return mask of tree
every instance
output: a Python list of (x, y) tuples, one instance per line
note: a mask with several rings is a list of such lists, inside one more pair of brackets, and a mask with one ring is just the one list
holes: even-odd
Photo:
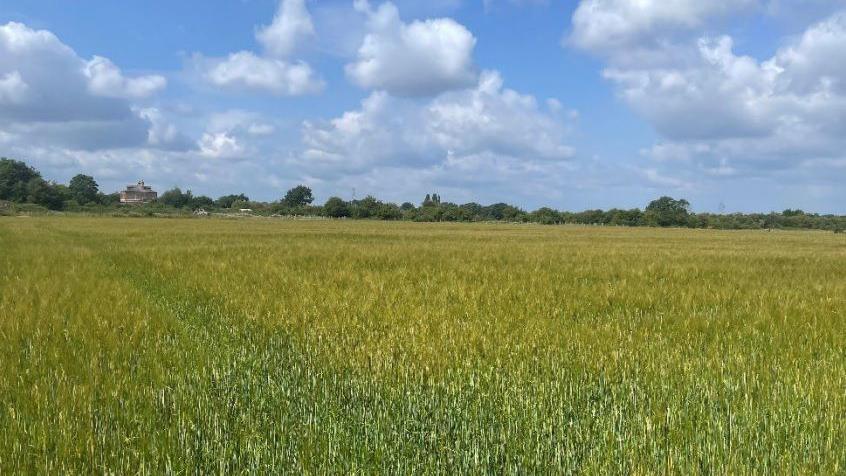
[(237, 201), (249, 202), (249, 198), (245, 194), (241, 193), (236, 195), (227, 195), (219, 197), (215, 202), (216, 205), (221, 208), (233, 208), (233, 204)]
[(120, 204), (120, 194), (116, 192), (115, 193), (107, 194), (99, 193), (97, 201), (104, 205), (113, 205)]
[(348, 217), (350, 213), (349, 207), (345, 201), (338, 197), (330, 197), (324, 205), (323, 208), (324, 215), (335, 218)]
[(374, 197), (368, 194), (364, 199), (353, 202), (350, 210), (352, 218), (368, 218), (376, 216), (378, 208), (383, 204)]
[(487, 215), (486, 218), (498, 221), (522, 221), (525, 216), (524, 212), (518, 208), (504, 203), (497, 203), (484, 208), (484, 213)]
[(427, 194), (423, 201), (421, 205), (423, 207), (439, 206), (441, 202), (440, 196), (435, 193), (431, 194)]
[(92, 176), (78, 174), (71, 179), (68, 187), (71, 198), (81, 205), (99, 201), (98, 200), (99, 186)]
[(199, 196), (193, 196), (189, 204), (192, 210), (196, 210), (202, 208), (208, 208), (214, 206), (214, 201), (210, 197), (201, 195)]
[(547, 207), (543, 207), (531, 213), (530, 216), (531, 221), (542, 224), (558, 224), (562, 223), (561, 217), (558, 212), (552, 209)]
[(162, 204), (176, 208), (182, 208), (188, 205), (190, 205), (193, 199), (193, 193), (189, 190), (183, 193), (179, 187), (175, 187), (163, 193), (157, 200)]
[(30, 183), (33, 179), (41, 179), (40, 173), (23, 162), (4, 158), (0, 158), (0, 200), (5, 200), (15, 202), (25, 202), (28, 200)]
[(236, 210), (249, 209), (251, 208), (250, 202), (249, 202), (245, 200), (236, 200), (236, 201), (232, 203), (231, 208)]
[(471, 221), (466, 211), (466, 210), (453, 203), (443, 203), (438, 207), (442, 212), (439, 219), (442, 221), (456, 222), (461, 221)]
[(782, 215), (786, 217), (801, 216), (805, 215), (804, 211), (800, 209), (792, 210), (794, 209), (787, 209), (782, 212)]
[(287, 192), (283, 200), (284, 204), (290, 207), (302, 207), (311, 204), (314, 200), (313, 194), (311, 189), (303, 185), (298, 185)]
[(688, 201), (684, 199), (677, 200), (667, 196), (663, 196), (658, 199), (651, 202), (647, 207), (645, 211), (645, 218), (647, 223), (657, 225), (662, 227), (675, 226), (687, 226), (690, 205)]
[(47, 182), (40, 177), (37, 177), (30, 180), (27, 186), (27, 201), (41, 205), (52, 210), (62, 210), (64, 203), (64, 198), (55, 183), (51, 183)]
[(477, 221), (482, 219), (481, 215), (482, 215), (484, 207), (480, 204), (473, 202), (461, 204), (460, 208), (462, 209), (464, 216), (466, 216), (468, 221)]
[(402, 218), (402, 212), (396, 204), (392, 203), (380, 203), (380, 204), (375, 211), (374, 216), (380, 219), (385, 220), (398, 220)]

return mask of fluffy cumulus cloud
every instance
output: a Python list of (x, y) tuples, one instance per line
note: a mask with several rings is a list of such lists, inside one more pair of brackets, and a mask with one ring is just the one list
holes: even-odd
[[(498, 72), (482, 72), (474, 87), (445, 93), (426, 100), (396, 97), (382, 91), (372, 92), (359, 107), (326, 122), (305, 122), (302, 133), (303, 150), (285, 164), (287, 169), (298, 171), (304, 182), (314, 185), (318, 192), (338, 194), (355, 189), (361, 194), (374, 194), (388, 200), (403, 201), (436, 190), (449, 200), (458, 202), (477, 201), (488, 203), (504, 200), (535, 206), (564, 203), (571, 192), (583, 188), (609, 184), (605, 178), (616, 177), (592, 161), (576, 160), (575, 150), (568, 144), (576, 113), (564, 110), (558, 100), (539, 101), (534, 97), (506, 88)], [(633, 173), (615, 175), (633, 178)]]
[(262, 93), (280, 96), (296, 96), (320, 93), (326, 84), (305, 61), (291, 61), (287, 59), (305, 38), (315, 35), (315, 30), (304, 0), (281, 0), (277, 14), (271, 24), (256, 31), (256, 40), (263, 45), (266, 55), (258, 55), (249, 51), (234, 52), (225, 58), (207, 58), (196, 54), (193, 61), (203, 77), (208, 83), (220, 88), (232, 91)]
[(197, 144), (201, 156), (206, 158), (221, 159), (247, 160), (260, 154), (259, 151), (268, 152), (267, 146), (271, 146), (275, 143), (273, 136), (276, 131), (275, 125), (257, 113), (241, 110), (229, 110), (209, 115), (205, 121), (206, 129)]
[(310, 13), (306, 7), (305, 0), (281, 0), (278, 11), (271, 24), (257, 31), (256, 37), (269, 55), (282, 58), (287, 57), (294, 52), (301, 42), (315, 35), (315, 30)]
[(237, 158), (242, 157), (245, 151), (243, 146), (239, 143), (237, 139), (225, 132), (220, 132), (216, 133), (205, 133), (198, 143), (201, 155), (206, 157), (218, 159), (223, 158)]
[(89, 81), (89, 90), (92, 94), (108, 97), (146, 98), (164, 89), (167, 83), (164, 77), (157, 75), (142, 76), (134, 78), (126, 78), (118, 67), (113, 64), (108, 58), (96, 56), (86, 63), (84, 72)]
[(32, 29), (23, 24), (12, 22), (0, 26), (0, 130), (21, 143), (36, 143), (41, 147), (53, 146), (87, 150), (148, 145), (149, 133), (152, 123), (135, 109), (127, 99), (147, 97), (165, 87), (165, 79), (158, 76), (127, 77), (108, 59), (97, 57), (85, 61), (49, 31)]
[[(610, 63), (602, 75), (616, 87), (621, 98), (650, 123), (663, 137), (662, 141), (644, 152), (660, 169), (677, 177), (711, 177), (715, 179), (771, 175), (781, 170), (794, 170), (826, 164), (839, 167), (846, 163), (846, 62), (836, 60), (846, 48), (846, 12), (836, 13), (808, 27), (801, 35), (787, 40), (770, 58), (762, 60), (736, 53), (733, 39), (728, 36), (698, 36), (707, 18), (744, 3), (698, 2), (691, 9), (681, 8), (690, 2), (657, 2), (584, 0), (575, 13), (572, 37), (578, 44), (598, 53)], [(627, 51), (653, 52), (649, 61), (635, 62), (626, 59)], [(691, 29), (684, 34), (667, 32), (671, 27)], [(611, 32), (604, 40), (599, 33), (605, 27)]]
[(773, 82), (778, 74), (773, 65), (765, 66), (748, 57), (737, 57), (732, 51), (732, 40), (727, 37), (701, 39), (691, 56), (698, 59), (692, 64), (679, 67), (672, 65), (650, 68), (611, 67), (605, 70), (604, 76), (618, 85), (621, 96), (656, 127), (666, 138), (682, 140), (766, 135), (772, 128), (774, 119), (769, 109)]
[(147, 134), (148, 140), (147, 142), (150, 147), (164, 150), (183, 151), (191, 150), (193, 147), (191, 140), (187, 137), (165, 113), (158, 108), (152, 107), (146, 108), (138, 108), (136, 111), (139, 116), (149, 122), (150, 126)]
[(256, 113), (244, 110), (236, 109), (215, 113), (210, 115), (207, 121), (207, 130), (213, 132), (219, 132), (236, 133), (240, 135), (261, 136), (265, 136), (273, 134), (276, 130), (276, 126), (270, 121)]
[[(263, 183), (268, 175), (265, 157), (292, 145), (280, 145), (275, 139), (279, 133), (275, 123), (258, 114), (236, 111), (217, 114), (202, 107), (156, 101), (155, 94), (166, 88), (166, 79), (157, 75), (130, 75), (105, 57), (82, 58), (50, 31), (33, 29), (20, 23), (0, 24), (0, 147), (2, 155), (22, 159), (36, 167), (48, 178), (65, 181), (79, 172), (94, 175), (105, 191), (117, 190), (125, 184), (143, 177), (160, 189), (176, 185), (214, 193), (235, 190), (250, 191), (249, 183)], [(310, 89), (314, 83), (301, 78), (310, 76), (309, 70), (296, 63), (279, 67), (276, 59), (261, 57), (255, 62), (247, 55), (242, 87), (267, 87), (279, 94), (296, 94)], [(224, 66), (214, 64), (216, 76), (225, 86), (239, 87)], [(221, 166), (221, 161), (238, 161), (237, 167)]]
[(701, 28), (709, 18), (756, 6), (759, 0), (583, 0), (578, 6), (572, 18), (573, 30), (570, 38), (572, 42), (583, 48), (597, 51), (608, 52), (623, 48), (629, 48), (642, 42), (660, 38), (661, 33), (677, 30)]
[(277, 59), (260, 57), (246, 50), (229, 55), (226, 59), (203, 59), (206, 79), (213, 85), (232, 90), (262, 92), (280, 96), (294, 96), (317, 93), (323, 89), (324, 83), (315, 73), (309, 65), (302, 62), (292, 63)]
[(481, 177), (496, 169), (516, 169), (526, 173), (539, 172), (568, 164), (574, 151), (567, 143), (569, 118), (538, 104), (535, 98), (503, 87), (501, 78), (497, 72), (484, 72), (474, 88), (445, 93), (425, 103), (391, 96), (384, 92), (375, 92), (363, 101), (360, 109), (348, 112), (326, 123), (305, 122), (303, 133), (304, 151), (302, 155), (305, 167), (323, 173), (361, 173), (379, 168), (432, 169), (464, 169), (463, 177)]
[(723, 164), (714, 170), (726, 172), (725, 163), (755, 161), (755, 167), (764, 167), (766, 163), (776, 167), (789, 167), (810, 160), (843, 158), (846, 132), (846, 70), (840, 62), (830, 60), (846, 47), (846, 15), (838, 14), (811, 27), (797, 40), (781, 49), (770, 59), (760, 62), (750, 57), (735, 55), (730, 37), (699, 40), (699, 61), (688, 67), (622, 71), (610, 70), (605, 74), (620, 86), (623, 97), (648, 119), (670, 140), (687, 146), (690, 156)]
[(472, 57), (477, 39), (464, 26), (449, 18), (432, 19), (405, 23), (401, 20), (397, 7), (388, 1), (374, 9), (366, 0), (356, 0), (355, 5), (357, 10), (367, 15), (367, 32), (358, 50), (356, 60), (345, 67), (348, 77), (362, 88), (384, 90), (396, 96), (430, 96), (444, 91), (471, 86), (476, 80), (477, 74)]
[(0, 104), (19, 104), (25, 101), (29, 92), (29, 88), (28, 84), (24, 82), (19, 72), (17, 71), (13, 71), (0, 78)]

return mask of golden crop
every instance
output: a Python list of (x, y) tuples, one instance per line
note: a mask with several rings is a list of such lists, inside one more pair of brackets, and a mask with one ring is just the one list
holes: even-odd
[(846, 244), (842, 235), (818, 232), (746, 232), (484, 224), (468, 225), (332, 221), (46, 218), (0, 218), (0, 473), (374, 473), (483, 473), (834, 473), (846, 471)]

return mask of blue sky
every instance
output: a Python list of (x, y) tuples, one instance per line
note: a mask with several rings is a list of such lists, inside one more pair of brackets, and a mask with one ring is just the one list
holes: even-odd
[(6, 0), (0, 5), (0, 155), (26, 160), (49, 178), (64, 182), (80, 171), (93, 175), (107, 192), (142, 178), (161, 190), (176, 185), (210, 196), (243, 192), (256, 199), (274, 200), (299, 182), (313, 187), (320, 202), (331, 196), (374, 195), (387, 200), (419, 202), (424, 194), (437, 191), (446, 201), (509, 202), (528, 208), (548, 206), (564, 209), (640, 207), (662, 194), (688, 198), (696, 210), (765, 211), (796, 208), (846, 214), (846, 0), (546, 0), (453, 0), (380, 2), (359, 0), (100, 1)]

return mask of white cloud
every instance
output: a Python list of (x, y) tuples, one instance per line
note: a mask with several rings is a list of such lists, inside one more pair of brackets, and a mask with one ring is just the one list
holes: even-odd
[(846, 94), (846, 61), (838, 60), (843, 57), (846, 46), (846, 11), (841, 11), (806, 30), (802, 36), (795, 42), (778, 51), (776, 55), (766, 66), (775, 70), (781, 75), (778, 86), (782, 89), (789, 89), (795, 92), (804, 93), (830, 89), (838, 94)]
[(104, 120), (27, 122), (8, 122), (0, 125), (0, 129), (4, 129), (8, 132), (14, 134), (19, 144), (35, 147), (56, 146), (72, 150), (86, 150), (90, 151), (128, 147), (138, 147), (147, 146), (149, 122), (138, 116), (133, 115), (123, 120)]
[(362, 102), (361, 109), (347, 112), (327, 123), (306, 122), (303, 131), (303, 141), (306, 148), (303, 155), (309, 166), (336, 172), (358, 172), (374, 167), (430, 167), (450, 163), (454, 168), (461, 164), (476, 167), (487, 161), (491, 164), (509, 162), (523, 168), (537, 167), (543, 169), (557, 163), (569, 161), (575, 151), (565, 142), (569, 131), (566, 120), (553, 111), (541, 108), (535, 98), (504, 88), (498, 72), (487, 72), (482, 74), (476, 88), (445, 93), (422, 105), (411, 100), (392, 97), (384, 92), (375, 92)]
[(0, 104), (19, 104), (24, 102), (29, 91), (29, 86), (23, 80), (19, 72), (17, 71), (12, 71), (3, 76), (0, 76)]
[(347, 76), (362, 88), (385, 90), (394, 95), (403, 96), (428, 96), (452, 89), (467, 87), (475, 82), (477, 75), (472, 56), (476, 41), (475, 37), (462, 25), (449, 18), (432, 19), (407, 23), (402, 22), (397, 7), (388, 1), (374, 10), (366, 0), (355, 0), (356, 9), (368, 15), (367, 33), (358, 51), (356, 61), (346, 66)]
[(735, 55), (731, 37), (705, 38), (698, 40), (698, 59), (688, 65), (669, 65), (644, 69), (624, 68), (609, 68), (604, 75), (619, 86), (622, 97), (653, 124), (666, 137), (673, 140), (717, 140), (739, 138), (766, 141), (792, 141), (804, 137), (807, 145), (804, 149), (819, 153), (820, 140), (834, 144), (844, 132), (843, 125), (846, 118), (846, 65), (830, 59), (846, 48), (846, 14), (840, 13), (811, 27), (797, 40), (781, 49), (769, 60), (760, 62), (751, 57)]
[(688, 183), (695, 180), (694, 176), (715, 178), (761, 176), (779, 170), (796, 169), (846, 157), (846, 62), (836, 60), (846, 48), (846, 13), (841, 12), (809, 27), (798, 37), (787, 39), (771, 58), (764, 61), (735, 53), (733, 39), (728, 36), (692, 36), (707, 28), (709, 18), (752, 6), (754, 1), (728, 2), (584, 0), (574, 14), (572, 40), (575, 44), (601, 54), (610, 63), (602, 75), (616, 86), (619, 96), (660, 133), (663, 140), (644, 152), (663, 172), (648, 167), (646, 176), (677, 179), (689, 173)]
[(0, 129), (14, 135), (22, 143), (37, 143), (42, 146), (53, 145), (85, 150), (146, 145), (152, 123), (137, 112), (126, 98), (149, 95), (165, 85), (155, 77), (125, 78), (115, 65), (105, 58), (96, 57), (90, 61), (84, 60), (49, 31), (32, 29), (21, 23), (11, 22), (0, 26), (0, 105)]
[[(446, 93), (433, 101), (426, 110), (427, 132), (440, 147), (458, 154), (489, 152), (533, 160), (565, 160), (573, 156), (573, 149), (565, 144), (566, 128), (561, 117), (541, 110), (533, 96), (523, 95), (512, 90), (504, 88), (501, 76), (495, 72), (484, 72), (475, 90)], [(553, 106), (552, 112), (557, 113), (558, 109)]]
[(202, 156), (217, 159), (223, 159), (242, 158), (245, 153), (245, 149), (234, 136), (232, 136), (225, 132), (219, 132), (217, 133), (205, 133), (198, 142), (198, 147)]
[(236, 109), (212, 114), (208, 119), (207, 124), (207, 130), (210, 132), (225, 132), (228, 134), (232, 134), (256, 136), (267, 136), (273, 134), (276, 129), (274, 125), (267, 122), (267, 120), (259, 114), (249, 111)]
[(144, 108), (137, 111), (138, 115), (142, 118), (148, 121), (151, 125), (148, 131), (148, 145), (151, 147), (170, 150), (183, 151), (191, 149), (193, 145), (190, 140), (177, 127), (174, 123), (169, 121), (160, 109), (156, 108)]
[(256, 38), (263, 46), (268, 55), (281, 58), (287, 57), (294, 52), (300, 42), (315, 35), (315, 30), (311, 17), (306, 6), (305, 0), (281, 0), (279, 8), (271, 24), (257, 31)]
[(759, 4), (757, 0), (582, 0), (572, 17), (573, 30), (569, 40), (581, 48), (599, 52), (606, 52), (637, 46), (644, 42), (653, 42), (660, 37), (662, 33), (680, 30), (700, 29), (710, 18), (749, 8)]
[(767, 70), (751, 58), (735, 56), (732, 52), (732, 40), (726, 36), (716, 39), (701, 39), (695, 54), (699, 58), (693, 66), (666, 66), (638, 69), (627, 67), (610, 67), (603, 75), (617, 84), (621, 96), (656, 127), (664, 136), (677, 140), (758, 135), (765, 135), (773, 126), (774, 118), (769, 109), (769, 93), (772, 89), (772, 71)]
[(262, 123), (253, 123), (248, 126), (247, 129), (248, 134), (255, 136), (265, 136), (273, 134), (275, 132), (275, 128), (273, 125)]
[[(0, 78), (4, 78), (6, 95), (15, 90), (15, 101), (7, 101), (6, 107), (0, 109), (0, 117), (16, 121), (117, 120), (130, 116), (129, 105), (123, 101), (95, 96), (88, 91), (88, 78), (84, 75), (85, 62), (49, 31), (31, 29), (23, 24), (11, 22), (0, 26)], [(20, 94), (25, 88), (28, 93), (24, 96)]]
[(694, 186), (692, 184), (683, 180), (673, 177), (664, 175), (655, 168), (646, 168), (646, 169), (641, 170), (642, 177), (650, 183), (657, 186), (677, 190), (683, 190), (690, 189)]
[(294, 96), (318, 93), (323, 89), (324, 83), (306, 63), (290, 63), (282, 60), (259, 57), (250, 52), (242, 51), (229, 55), (225, 60), (208, 59), (203, 62), (207, 64), (205, 74), (206, 79), (214, 85), (234, 90), (248, 90), (268, 93), (279, 96)]
[(248, 91), (283, 96), (296, 96), (321, 93), (326, 84), (305, 61), (290, 61), (285, 59), (292, 54), (302, 40), (315, 35), (315, 30), (304, 0), (282, 0), (276, 15), (271, 25), (260, 28), (256, 33), (256, 39), (264, 46), (265, 55), (258, 55), (250, 51), (241, 51), (232, 53), (225, 58), (206, 58), (196, 54), (193, 61), (205, 81), (215, 86), (237, 92), (244, 92)]
[(106, 97), (123, 98), (146, 98), (164, 89), (168, 83), (164, 77), (157, 75), (142, 76), (135, 78), (125, 78), (120, 69), (106, 58), (96, 56), (86, 63), (84, 72), (89, 80), (89, 91), (93, 94)]

